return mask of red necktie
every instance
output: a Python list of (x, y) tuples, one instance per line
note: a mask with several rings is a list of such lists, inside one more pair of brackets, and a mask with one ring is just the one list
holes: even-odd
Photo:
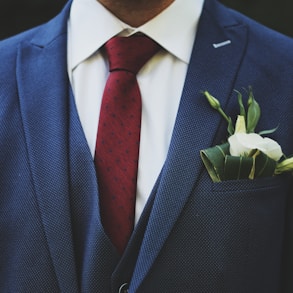
[(99, 184), (101, 218), (105, 231), (121, 255), (126, 246), (132, 232), (134, 224), (135, 204), (140, 133), (141, 117), (141, 97), (136, 78), (136, 74), (141, 68), (159, 49), (159, 45), (147, 37), (140, 35), (135, 35), (131, 37), (115, 37), (109, 40), (104, 47), (109, 60), (110, 73), (105, 88), (102, 101), (96, 146), (95, 162)]

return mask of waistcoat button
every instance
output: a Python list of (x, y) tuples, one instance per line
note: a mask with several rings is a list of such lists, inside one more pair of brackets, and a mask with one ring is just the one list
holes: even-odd
[(118, 293), (128, 293), (128, 283), (125, 283), (121, 285), (119, 289)]
[(128, 283), (125, 283), (121, 285), (119, 289), (118, 293), (128, 293)]

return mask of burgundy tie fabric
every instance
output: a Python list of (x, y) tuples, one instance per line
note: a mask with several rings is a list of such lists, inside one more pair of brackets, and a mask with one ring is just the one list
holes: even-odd
[(106, 55), (108, 56), (110, 72), (105, 88), (102, 101), (98, 130), (96, 146), (95, 162), (99, 184), (100, 204), (101, 218), (105, 231), (120, 254), (122, 254), (132, 233), (134, 222), (137, 175), (141, 118), (141, 110), (142, 106), (140, 93), (136, 78), (136, 74), (147, 61), (159, 50), (159, 45), (147, 37), (142, 35), (135, 35), (131, 37), (115, 37), (111, 39), (106, 43), (105, 48)]

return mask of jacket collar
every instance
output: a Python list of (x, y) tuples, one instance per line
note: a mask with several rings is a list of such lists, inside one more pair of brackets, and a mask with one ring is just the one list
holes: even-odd
[(200, 21), (197, 36), (195, 42), (175, 125), (168, 155), (162, 171), (161, 178), (140, 251), (130, 287), (130, 291), (134, 292), (138, 289), (154, 263), (189, 198), (195, 185), (200, 184), (199, 180), (203, 167), (200, 157), (200, 150), (212, 146), (221, 121), (219, 115), (215, 115), (213, 110), (209, 106), (201, 92), (207, 90), (216, 95), (220, 100), (222, 105), (226, 104), (233, 91), (233, 87), (246, 46), (247, 32), (246, 27), (231, 17), (227, 10), (214, 0), (206, 1)]

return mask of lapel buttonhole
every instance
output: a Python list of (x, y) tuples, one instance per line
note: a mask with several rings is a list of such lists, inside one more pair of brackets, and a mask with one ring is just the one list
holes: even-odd
[(225, 46), (231, 44), (231, 40), (227, 40), (219, 43), (214, 43), (213, 46), (215, 49)]

